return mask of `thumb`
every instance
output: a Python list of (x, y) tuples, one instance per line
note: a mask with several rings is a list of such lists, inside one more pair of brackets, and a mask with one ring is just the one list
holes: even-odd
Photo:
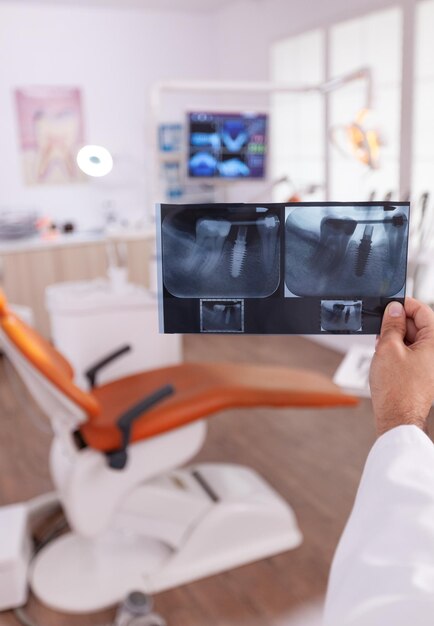
[(394, 339), (399, 341), (403, 341), (406, 334), (406, 314), (403, 305), (397, 301), (393, 301), (386, 307), (382, 322), (380, 341), (386, 339)]

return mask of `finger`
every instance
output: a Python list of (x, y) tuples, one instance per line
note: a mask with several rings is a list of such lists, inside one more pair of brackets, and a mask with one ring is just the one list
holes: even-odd
[(407, 329), (405, 338), (408, 342), (410, 344), (414, 343), (416, 340), (417, 333), (417, 329), (413, 319), (411, 318), (407, 318), (406, 322), (407, 326)]
[(389, 303), (385, 310), (382, 322), (380, 338), (380, 344), (387, 338), (396, 341), (403, 342), (406, 332), (406, 317), (403, 305), (399, 301), (394, 301)]
[(434, 313), (429, 306), (411, 297), (407, 297), (405, 300), (405, 310), (407, 318), (412, 319), (417, 330), (418, 331), (424, 330), (424, 334), (434, 337)]

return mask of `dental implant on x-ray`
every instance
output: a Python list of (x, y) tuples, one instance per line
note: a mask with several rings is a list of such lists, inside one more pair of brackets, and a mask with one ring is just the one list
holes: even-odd
[(232, 277), (236, 278), (240, 276), (246, 256), (247, 250), (247, 226), (239, 226), (238, 229), (236, 238), (232, 249), (231, 260), (231, 264), (230, 269)]
[(374, 229), (373, 225), (365, 225), (364, 232), (359, 244), (356, 259), (355, 268), (355, 272), (356, 276), (362, 276), (366, 270), (367, 262), (372, 250), (372, 238)]
[(276, 216), (266, 216), (257, 220), (244, 222), (238, 221), (232, 223), (238, 226), (237, 236), (232, 250), (231, 269), (231, 275), (235, 278), (240, 275), (246, 258), (247, 250), (247, 226), (256, 226), (260, 238), (262, 255), (262, 259), (267, 272), (272, 270), (278, 244), (278, 233), (279, 221)]
[(345, 215), (338, 215), (338, 207), (303, 207), (303, 213), (298, 209), (288, 210), (285, 227), (285, 280), (287, 296), (357, 296), (372, 296), (391, 297), (399, 293), (405, 281), (406, 247), (408, 231), (408, 217), (404, 208), (389, 206), (356, 206), (345, 208)]

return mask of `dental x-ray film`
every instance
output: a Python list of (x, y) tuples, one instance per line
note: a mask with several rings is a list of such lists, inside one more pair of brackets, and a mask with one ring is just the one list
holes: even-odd
[(405, 294), (410, 203), (368, 202), (361, 203), (222, 204), (204, 205), (177, 205), (163, 204), (157, 206), (157, 233), (159, 253), (159, 301), (160, 331), (167, 333), (327, 334), (378, 334), (384, 309), (391, 300), (403, 301)]

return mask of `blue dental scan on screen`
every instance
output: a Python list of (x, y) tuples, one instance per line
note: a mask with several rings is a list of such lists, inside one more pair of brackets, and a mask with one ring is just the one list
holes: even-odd
[(167, 333), (343, 334), (378, 334), (385, 306), (392, 300), (403, 301), (405, 294), (410, 203), (372, 202), (368, 203), (334, 203), (163, 205), (157, 207), (158, 221), (160, 292), (160, 327)]
[(189, 141), (188, 170), (189, 176), (195, 178), (210, 178), (233, 179), (247, 178), (262, 179), (265, 175), (267, 119), (266, 114), (230, 113), (215, 113), (199, 112), (188, 114)]

